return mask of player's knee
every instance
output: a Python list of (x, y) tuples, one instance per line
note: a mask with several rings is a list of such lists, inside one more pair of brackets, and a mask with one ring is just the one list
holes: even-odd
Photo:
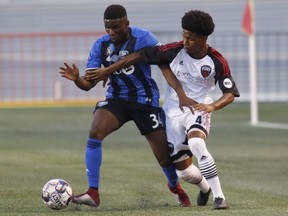
[(157, 160), (159, 165), (163, 168), (167, 168), (171, 166), (172, 162), (172, 161), (168, 153), (166, 154), (160, 153), (162, 154), (156, 153), (154, 150), (154, 154)]
[(170, 159), (171, 158), (160, 158), (162, 159), (158, 159), (158, 162), (161, 167), (168, 168), (172, 163)]
[(100, 140), (103, 140), (105, 138), (106, 134), (103, 133), (103, 131), (96, 127), (92, 127), (89, 132), (89, 137)]
[(192, 164), (189, 167), (184, 170), (176, 170), (178, 177), (189, 183), (194, 184), (199, 184), (197, 183), (201, 182), (202, 178), (201, 171), (200, 173), (199, 169)]

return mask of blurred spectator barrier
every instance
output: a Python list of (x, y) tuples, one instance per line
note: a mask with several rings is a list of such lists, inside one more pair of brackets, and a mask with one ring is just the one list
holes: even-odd
[[(84, 72), (86, 62), (90, 48), (95, 40), (105, 33), (102, 32), (85, 32), (81, 33), (52, 33), (20, 34), (4, 34), (0, 35), (0, 102), (22, 102), (45, 101), (64, 101), (93, 100), (105, 97), (105, 89), (102, 88), (102, 84), (87, 92), (82, 91), (75, 86), (73, 82), (68, 81), (59, 75), (59, 68), (65, 62), (77, 64), (82, 75)], [(259, 101), (288, 101), (288, 33), (276, 33), (278, 32), (269, 33), (261, 32), (256, 34), (257, 58), (257, 89)], [(215, 34), (210, 37), (209, 44), (219, 50), (228, 60), (233, 76), (237, 83), (242, 97), (237, 101), (249, 101), (249, 78), (248, 39), (246, 35), (238, 33), (228, 33), (226, 34)], [(169, 42), (181, 40), (181, 32), (153, 32), (163, 44)], [(157, 67), (153, 66), (153, 76), (158, 84), (162, 95), (166, 84), (164, 79), (159, 71)], [(219, 92), (212, 93), (216, 96)]]

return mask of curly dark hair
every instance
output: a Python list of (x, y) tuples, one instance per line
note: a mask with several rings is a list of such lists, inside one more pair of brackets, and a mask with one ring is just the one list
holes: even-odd
[(119, 19), (125, 16), (127, 16), (127, 14), (126, 9), (121, 5), (113, 4), (109, 6), (108, 6), (105, 11), (104, 14), (104, 19)]
[(213, 33), (215, 26), (215, 25), (212, 18), (209, 14), (202, 11), (196, 10), (192, 10), (188, 12), (182, 17), (182, 28), (191, 32), (194, 32), (202, 36), (207, 36)]

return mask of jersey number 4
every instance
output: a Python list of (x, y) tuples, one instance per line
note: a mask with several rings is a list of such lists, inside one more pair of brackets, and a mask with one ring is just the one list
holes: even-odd
[(199, 124), (202, 124), (202, 120), (201, 116), (199, 116), (197, 117), (195, 122)]

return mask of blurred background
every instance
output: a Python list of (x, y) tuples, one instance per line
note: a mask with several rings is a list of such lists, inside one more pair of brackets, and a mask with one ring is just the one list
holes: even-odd
[[(0, 0), (0, 105), (18, 103), (22, 104), (27, 102), (32, 104), (36, 102), (94, 101), (105, 96), (105, 91), (100, 84), (88, 92), (80, 91), (73, 83), (60, 77), (58, 72), (64, 61), (76, 63), (84, 75), (87, 57), (92, 43), (99, 37), (104, 34), (103, 17), (104, 11), (108, 5), (117, 3), (126, 7), (131, 26), (138, 26), (152, 31), (163, 44), (169, 42), (181, 40), (181, 18), (187, 10), (196, 9), (203, 10), (211, 14), (216, 25), (215, 31), (209, 40), (209, 44), (219, 50), (228, 60), (232, 74), (241, 93), (241, 97), (236, 100), (240, 102), (250, 101), (248, 40), (248, 36), (242, 31), (241, 26), (246, 0), (145, 0), (117, 0), (113, 1), (101, 0), (24, 0)], [(257, 70), (257, 94), (259, 102), (288, 102), (288, 78), (287, 74), (288, 66), (288, 0), (254, 0), (255, 12)], [(162, 96), (166, 84), (161, 74), (155, 66), (153, 75), (159, 86)], [(216, 90), (213, 95), (220, 94)]]

